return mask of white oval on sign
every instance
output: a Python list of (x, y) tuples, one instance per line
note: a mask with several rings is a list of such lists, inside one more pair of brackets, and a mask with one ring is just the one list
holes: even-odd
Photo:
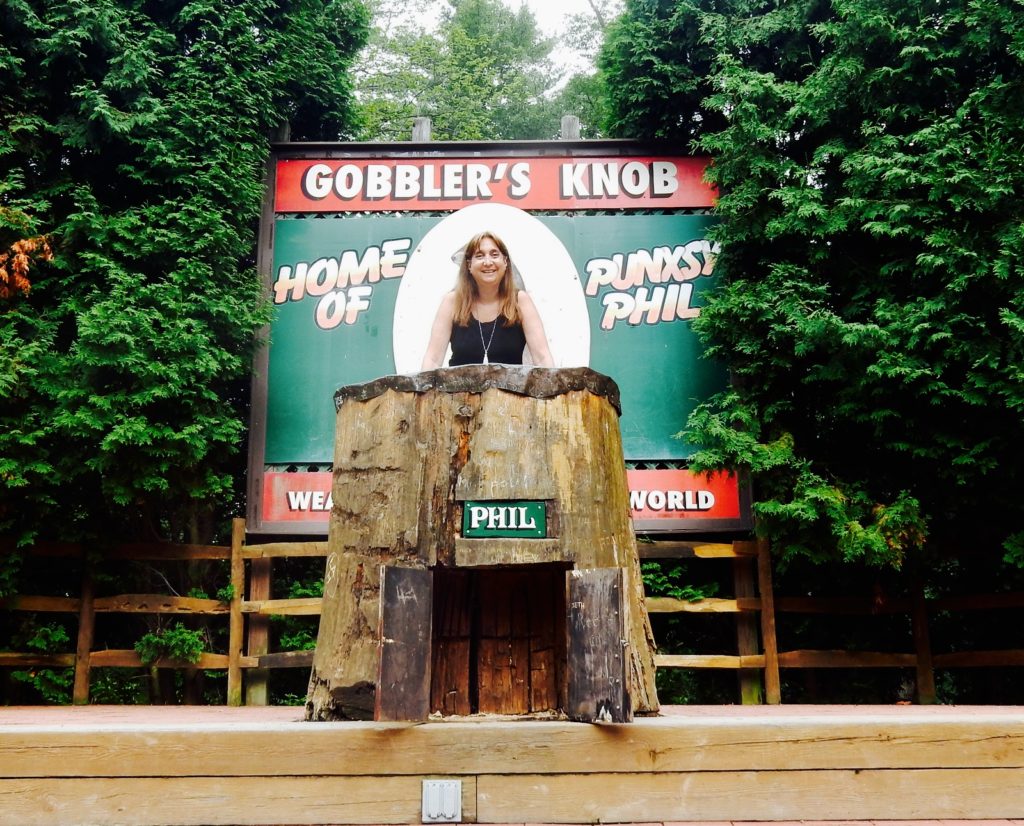
[(588, 366), (590, 354), (590, 322), (581, 280), (569, 253), (556, 235), (537, 218), (517, 208), (499, 204), (476, 204), (457, 211), (442, 220), (428, 232), (412, 253), (399, 287), (395, 305), (393, 343), (396, 373), (404, 374), (419, 372), (435, 314), (443, 296), (454, 288), (458, 270), (457, 255), (471, 237), (485, 230), (492, 231), (505, 242), (523, 287), (529, 292), (543, 322), (554, 364), (558, 367)]

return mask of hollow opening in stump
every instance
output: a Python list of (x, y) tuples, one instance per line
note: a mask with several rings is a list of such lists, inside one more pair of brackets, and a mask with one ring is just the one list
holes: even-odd
[(430, 709), (446, 716), (478, 713), (517, 714), (552, 711), (566, 708), (566, 617), (565, 572), (569, 566), (564, 564), (539, 564), (479, 569), (455, 569), (438, 567), (434, 571), (433, 627), (431, 652), (432, 672)]

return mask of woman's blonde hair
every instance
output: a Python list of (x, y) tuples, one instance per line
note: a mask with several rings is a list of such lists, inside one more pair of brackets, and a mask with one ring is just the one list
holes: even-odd
[(484, 231), (472, 237), (466, 245), (459, 269), (455, 290), (455, 299), (453, 319), (454, 323), (460, 326), (468, 325), (472, 317), (472, 301), (478, 296), (477, 286), (470, 273), (470, 263), (473, 256), (479, 249), (485, 239), (490, 239), (506, 259), (507, 268), (498, 289), (499, 307), (499, 315), (506, 317), (506, 327), (520, 322), (520, 315), (518, 307), (517, 292), (515, 288), (512, 262), (506, 244), (491, 231)]

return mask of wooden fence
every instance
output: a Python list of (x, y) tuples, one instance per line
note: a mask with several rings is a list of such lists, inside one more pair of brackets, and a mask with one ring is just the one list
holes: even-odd
[[(689, 602), (662, 597), (647, 597), (648, 613), (675, 614), (701, 613), (731, 616), (736, 623), (736, 653), (688, 655), (657, 654), (658, 668), (729, 669), (738, 672), (742, 703), (781, 703), (780, 668), (915, 668), (918, 702), (935, 702), (934, 669), (1024, 665), (1024, 649), (933, 653), (927, 628), (931, 611), (971, 611), (1024, 607), (1024, 593), (926, 599), (918, 586), (912, 598), (887, 600), (881, 607), (873, 598), (775, 597), (768, 543), (744, 541), (725, 543), (658, 541), (639, 544), (643, 559), (687, 558), (730, 561), (733, 570), (734, 596)], [(274, 558), (327, 556), (327, 542), (280, 542), (246, 546), (243, 520), (234, 520), (231, 546), (141, 544), (116, 546), (108, 552), (107, 559), (165, 561), (230, 560), (231, 601), (151, 594), (127, 594), (97, 598), (88, 568), (83, 576), (80, 598), (17, 595), (0, 602), (1, 610), (78, 614), (78, 634), (75, 654), (38, 654), (0, 651), (0, 667), (74, 667), (73, 702), (88, 703), (91, 667), (142, 667), (142, 660), (135, 650), (93, 650), (95, 618), (99, 613), (221, 615), (228, 620), (228, 650), (224, 653), (204, 653), (196, 663), (158, 659), (156, 667), (226, 669), (228, 705), (268, 703), (267, 678), (270, 669), (311, 666), (312, 651), (269, 652), (269, 620), (271, 616), (320, 615), (320, 598), (272, 599), (272, 566)], [(914, 651), (902, 653), (851, 651), (841, 649), (777, 651), (775, 622), (779, 613), (870, 615), (899, 613), (911, 615)], [(82, 557), (81, 545), (43, 544), (33, 550), (38, 555), (59, 557)]]
[[(738, 654), (706, 655), (658, 655), (655, 663), (660, 667), (738, 669), (742, 703), (781, 703), (779, 669), (797, 669), (884, 668), (915, 669), (916, 702), (923, 704), (936, 703), (935, 670), (956, 668), (1024, 666), (1024, 649), (1008, 649), (935, 653), (932, 649), (929, 630), (929, 616), (939, 612), (961, 612), (1024, 608), (1024, 592), (926, 598), (920, 581), (912, 582), (910, 597), (879, 600), (874, 596), (832, 597), (787, 597), (774, 594), (770, 556), (767, 543), (737, 542), (727, 545), (696, 546), (681, 553), (665, 553), (655, 542), (644, 555), (648, 558), (668, 558), (672, 556), (692, 556), (699, 559), (732, 558), (736, 593), (732, 599), (707, 599), (695, 602), (650, 597), (646, 600), (648, 613), (719, 613), (736, 615)], [(779, 614), (842, 615), (865, 617), (900, 614), (910, 616), (913, 651), (889, 652), (835, 649), (778, 651), (776, 620)], [(759, 617), (763, 650), (758, 652), (755, 617)], [(755, 566), (759, 597), (753, 590)]]

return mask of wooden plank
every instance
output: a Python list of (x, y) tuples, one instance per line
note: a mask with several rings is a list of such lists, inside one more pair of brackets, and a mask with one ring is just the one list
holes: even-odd
[(522, 571), (511, 570), (482, 571), (476, 575), (479, 592), (477, 607), (477, 709), (480, 713), (521, 714), (530, 711), (530, 685), (528, 606), (529, 596), (528, 583)]
[[(221, 824), (360, 824), (419, 823), (421, 818), (421, 777), (323, 777), (314, 775), (306, 777), (194, 778), (103, 778), (52, 780), (0, 780), (0, 797), (4, 802), (3, 821), (21, 826), (79, 826), (83, 824), (175, 824), (179, 826), (213, 826)], [(477, 797), (475, 777), (463, 778), (463, 821), (476, 822)]]
[(380, 571), (381, 593), (380, 600), (378, 677), (376, 683), (374, 719), (380, 721), (424, 721), (430, 714), (430, 679), (433, 578), (431, 570), (425, 569), (382, 565)]
[(180, 561), (205, 560), (220, 560), (229, 559), (231, 548), (226, 546), (160, 543), (133, 543), (114, 546), (104, 553), (105, 558), (115, 560)]
[[(737, 607), (743, 602), (756, 598), (756, 562), (749, 558), (738, 558), (733, 560), (733, 576)], [(736, 617), (737, 651), (740, 656), (755, 656), (760, 653), (759, 618), (749, 613)], [(763, 683), (761, 671), (755, 669), (740, 669), (738, 679), (741, 704), (745, 705), (758, 704), (763, 701)], [(758, 611), (760, 607), (760, 600), (756, 599)]]
[(240, 610), (244, 614), (256, 614), (262, 616), (278, 615), (283, 616), (312, 616), (321, 615), (323, 599), (319, 597), (310, 598), (278, 599), (259, 599), (242, 601)]
[(624, 634), (622, 569), (573, 570), (566, 573), (568, 599), (567, 624), (568, 634), (567, 679), (568, 699), (566, 711), (570, 719), (585, 722), (629, 722), (632, 718), (632, 709), (626, 681), (625, 662), (623, 647)]
[(757, 554), (758, 587), (761, 598), (761, 628), (762, 646), (765, 660), (764, 669), (765, 702), (772, 705), (781, 703), (781, 684), (779, 670), (780, 662), (777, 646), (775, 612), (770, 547), (767, 540), (761, 539), (754, 544)]
[(1012, 592), (1010, 593), (1003, 593), (979, 595), (964, 595), (940, 597), (929, 601), (930, 608), (934, 610), (960, 611), (1006, 609), (1020, 608), (1024, 607), (1024, 592)]
[(219, 600), (173, 596), (157, 594), (122, 594), (108, 597), (99, 597), (94, 600), (94, 610), (98, 613), (186, 614), (208, 615), (213, 614), (229, 614), (229, 605)]
[(456, 538), (455, 543), (455, 566), (460, 567), (481, 567), (505, 565), (534, 564), (547, 563), (560, 560), (570, 562), (572, 556), (563, 548), (557, 539), (533, 539), (529, 540), (500, 538), (476, 539), (464, 539)]
[[(879, 599), (871, 596), (785, 597), (776, 597), (776, 608), (778, 612), (791, 613), (854, 615), (909, 614), (913, 609), (912, 600), (905, 598), (891, 598)], [(1024, 593), (1007, 593), (1002, 594), (957, 596), (928, 599), (926, 603), (930, 611), (956, 611), (1010, 609), (1024, 607)]]
[(765, 658), (763, 654), (742, 656), (736, 655), (712, 654), (710, 655), (655, 655), (655, 663), (657, 667), (705, 668), (722, 669), (746, 669), (763, 668), (765, 664)]
[(86, 563), (82, 579), (75, 661), (75, 668), (72, 699), (73, 703), (79, 705), (88, 703), (89, 699), (91, 658), (90, 654), (94, 636), (94, 580), (90, 564)]
[[(248, 621), (246, 655), (258, 658), (269, 653), (269, 619), (260, 612), (249, 616)], [(249, 598), (255, 601), (270, 601), (271, 591), (272, 559), (256, 559), (250, 563)], [(263, 666), (247, 671), (245, 677), (245, 705), (266, 705), (268, 701), (268, 672)], [(244, 613), (244, 599), (239, 607)]]
[(20, 668), (25, 667), (50, 667), (55, 668), (75, 666), (75, 655), (70, 653), (64, 654), (40, 654), (29, 652), (14, 652), (0, 651), (0, 667)]
[(0, 709), (0, 777), (302, 776), (314, 768), (319, 775), (380, 775), (549, 774), (605, 773), (622, 775), (619, 793), (633, 774), (698, 771), (944, 768), (1024, 768), (1024, 710), (1018, 708), (887, 706), (866, 707), (748, 706), (671, 707), (663, 717), (638, 717), (628, 726), (587, 726), (558, 720), (498, 720), (486, 718), (415, 725), (363, 722), (311, 724), (301, 721), (302, 708), (93, 708)]
[(1015, 818), (1024, 810), (1024, 769), (872, 771), (700, 772), (673, 774), (636, 774), (629, 777), (628, 793), (623, 793), (622, 778), (616, 775), (510, 776), (480, 776), (478, 783), (478, 822), (566, 823), (692, 821), (761, 821), (947, 819)]
[(473, 713), (471, 704), (470, 673), (471, 639), (467, 636), (463, 638), (448, 637), (434, 641), (434, 663), (431, 670), (432, 679), (431, 694), (431, 713), (439, 713), (445, 716), (464, 716)]
[[(79, 543), (44, 541), (25, 548), (24, 551), (35, 556), (69, 558), (80, 558), (83, 553), (83, 548)], [(17, 548), (13, 540), (6, 538), (0, 539), (0, 552), (5, 553), (11, 552)]]
[(871, 667), (916, 667), (916, 654), (900, 653), (835, 650), (796, 650), (778, 653), (779, 665), (788, 668), (848, 668)]
[(76, 598), (28, 595), (20, 596), (15, 595), (0, 600), (0, 609), (11, 611), (22, 611), (68, 613), (77, 613), (80, 609), (80, 600)]
[(528, 583), (529, 605), (529, 705), (531, 712), (536, 712), (561, 709), (566, 706), (565, 667), (566, 613), (564, 572), (557, 569), (549, 569), (544, 576), (532, 577)]
[[(178, 544), (154, 542), (152, 543), (127, 543), (102, 548), (102, 558), (112, 560), (162, 561), (176, 561), (229, 559), (230, 555), (230, 547), (212, 545)], [(44, 557), (69, 558), (81, 558), (86, 548), (79, 543), (53, 542), (41, 542), (32, 546), (29, 550), (33, 555)]]
[(869, 616), (883, 614), (909, 614), (912, 606), (910, 600), (903, 598), (896, 598), (880, 600), (873, 597), (853, 597), (829, 596), (827, 597), (776, 597), (775, 602), (776, 611), (783, 613), (795, 613), (841, 615)]
[(287, 652), (278, 652), (260, 655), (257, 659), (258, 667), (267, 669), (284, 668), (310, 668), (313, 662), (314, 650), (306, 650)]
[(471, 655), (476, 576), (474, 572), (465, 570), (437, 569), (434, 575), (434, 597), (432, 633), (433, 652), (431, 670), (431, 711), (447, 715), (471, 715), (476, 699), (475, 693), (471, 694)]
[(695, 601), (688, 601), (665, 597), (649, 597), (644, 600), (648, 613), (755, 613), (759, 611), (761, 606), (761, 600), (756, 597), (739, 597), (735, 599), (721, 598), (706, 598)]
[(732, 545), (735, 553), (740, 556), (759, 557), (762, 540), (746, 540), (744, 541), (734, 541)]
[(292, 557), (326, 557), (329, 552), (327, 541), (316, 541), (314, 542), (275, 542), (257, 545), (247, 544), (242, 548), (242, 557), (246, 560)]
[(995, 667), (1024, 666), (1024, 650), (1020, 649), (957, 652), (933, 655), (933, 665), (937, 668), (970, 667)]
[(245, 537), (245, 519), (236, 518), (232, 520), (230, 579), (232, 594), (230, 602), (227, 677), (227, 706), (241, 706), (243, 699), (243, 688), (241, 664), (244, 626), (244, 619), (241, 613), (241, 603), (245, 593), (245, 573), (242, 553)]
[[(93, 667), (142, 667), (143, 663), (137, 652), (131, 649), (106, 649), (91, 652), (90, 659)], [(206, 652), (201, 655), (199, 660), (195, 663), (164, 658), (159, 659), (154, 663), (158, 668), (186, 668), (225, 669), (229, 667), (230, 660), (228, 655)], [(239, 668), (246, 667), (255, 667), (259, 664), (255, 658), (239, 657)]]
[(737, 550), (734, 543), (713, 543), (698, 541), (671, 540), (638, 541), (639, 558), (644, 559), (702, 558), (735, 558), (739, 556), (752, 556), (756, 554), (745, 549)]

